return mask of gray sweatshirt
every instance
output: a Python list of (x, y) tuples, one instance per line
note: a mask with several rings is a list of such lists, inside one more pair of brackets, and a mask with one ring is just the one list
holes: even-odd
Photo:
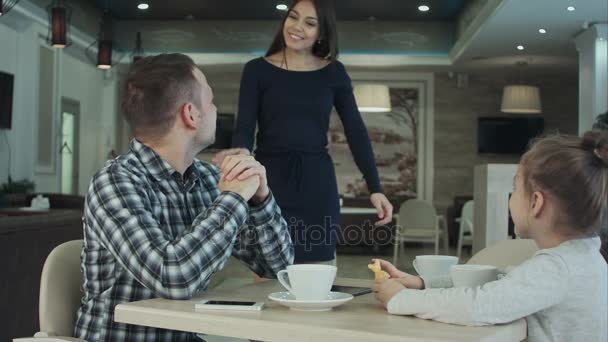
[(506, 323), (525, 317), (528, 325), (529, 342), (544, 341), (568, 341), (608, 342), (608, 266), (599, 252), (600, 238), (591, 238), (571, 240), (553, 248), (540, 250), (531, 258), (519, 266), (514, 268), (502, 279), (488, 283), (476, 288), (436, 288), (452, 286), (450, 279), (424, 279), (427, 289), (423, 290), (404, 289), (390, 300), (387, 307), (389, 314), (414, 315), (421, 318), (456, 324), (473, 326)]

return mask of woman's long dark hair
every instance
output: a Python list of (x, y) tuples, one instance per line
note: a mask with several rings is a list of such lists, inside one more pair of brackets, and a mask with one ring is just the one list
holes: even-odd
[[(334, 62), (337, 60), (338, 48), (335, 11), (332, 0), (295, 0), (289, 8), (282, 21), (278, 31), (265, 55), (267, 57), (285, 50), (286, 46), (283, 33), (284, 24), (293, 8), (301, 1), (309, 1), (313, 3), (317, 12), (319, 28), (319, 41), (315, 42), (312, 51), (313, 55)], [(283, 62), (285, 62), (285, 54), (283, 54)]]

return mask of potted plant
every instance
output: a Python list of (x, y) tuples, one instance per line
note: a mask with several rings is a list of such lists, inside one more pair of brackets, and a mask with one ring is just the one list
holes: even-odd
[(601, 114), (596, 118), (596, 121), (593, 126), (593, 129), (605, 131), (608, 131), (608, 112)]
[(4, 207), (13, 205), (16, 203), (21, 203), (21, 205), (24, 205), (27, 194), (34, 192), (35, 188), (35, 183), (27, 179), (17, 180), (19, 181), (13, 181), (9, 175), (7, 182), (0, 185), (0, 207)]

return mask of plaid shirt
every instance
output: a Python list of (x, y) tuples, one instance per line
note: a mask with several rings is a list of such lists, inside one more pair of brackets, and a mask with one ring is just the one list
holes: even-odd
[(81, 266), (84, 296), (77, 317), (75, 336), (90, 341), (181, 341), (193, 339), (194, 334), (118, 323), (114, 322), (114, 309), (117, 304), (158, 297), (173, 299), (189, 299), (198, 291), (205, 290), (213, 274), (222, 269), (231, 255), (242, 261), (254, 272), (265, 277), (275, 277), (277, 272), (293, 262), (293, 249), (287, 226), (272, 195), (262, 203), (252, 207), (238, 194), (231, 192), (220, 192), (218, 188), (219, 170), (210, 164), (195, 160), (182, 176), (152, 150), (136, 140), (132, 140), (129, 153), (110, 161), (94, 177), (87, 193), (84, 215), (84, 242)]

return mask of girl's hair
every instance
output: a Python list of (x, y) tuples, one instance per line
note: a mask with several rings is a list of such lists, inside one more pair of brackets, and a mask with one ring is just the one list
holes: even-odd
[(538, 191), (545, 192), (557, 200), (559, 207), (558, 223), (575, 229), (575, 233), (590, 235), (607, 228), (608, 168), (608, 137), (605, 132), (592, 131), (584, 134), (582, 138), (577, 136), (551, 135), (542, 138), (534, 142), (528, 152), (523, 155), (521, 162), (524, 187), (527, 192)]
[[(289, 8), (281, 22), (281, 24), (265, 56), (267, 57), (282, 51), (284, 53), (286, 46), (283, 33), (283, 29), (286, 21), (293, 8), (301, 1), (311, 1), (315, 7), (318, 19), (319, 31), (319, 37), (317, 42), (313, 46), (312, 52), (315, 56), (335, 62), (337, 60), (338, 50), (336, 23), (335, 13), (332, 0), (295, 0)], [(285, 63), (285, 54), (282, 59)]]

